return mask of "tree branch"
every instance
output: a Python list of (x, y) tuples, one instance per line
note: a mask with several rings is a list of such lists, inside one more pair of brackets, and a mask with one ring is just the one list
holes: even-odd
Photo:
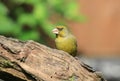
[[(88, 66), (83, 63), (79, 60), (78, 60), (71, 56), (67, 53), (56, 49), (53, 49), (43, 45), (30, 40), (30, 41), (23, 42), (16, 39), (11, 38), (7, 38), (3, 36), (0, 36), (0, 74), (2, 73), (8, 75), (9, 73), (9, 76), (14, 77), (14, 81), (16, 77), (16, 81), (20, 80), (20, 81), (24, 80), (31, 81), (105, 81), (103, 77), (97, 72), (93, 70)], [(6, 76), (2, 76), (1, 78), (5, 77)]]

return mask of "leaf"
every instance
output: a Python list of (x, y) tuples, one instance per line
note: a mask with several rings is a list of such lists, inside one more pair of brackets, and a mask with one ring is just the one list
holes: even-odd
[(77, 4), (78, 3), (72, 2), (68, 4), (67, 3), (66, 8), (65, 17), (69, 19), (76, 18), (74, 17), (79, 16), (79, 12), (78, 8), (79, 8)]
[(36, 40), (37, 41), (40, 37), (39, 33), (37, 31), (33, 30), (32, 31), (28, 31), (22, 32), (20, 36), (18, 38), (22, 40)]
[(36, 19), (40, 21), (43, 21), (47, 19), (48, 15), (48, 11), (45, 4), (41, 3), (42, 4), (36, 4), (34, 7), (33, 14)]
[(42, 22), (41, 26), (42, 25), (41, 27), (43, 30), (49, 37), (54, 38), (54, 34), (52, 33), (52, 29), (53, 30), (55, 26), (54, 26), (48, 22)]
[(37, 24), (36, 20), (32, 14), (26, 14), (28, 13), (24, 14), (21, 14), (18, 18), (18, 24), (22, 25), (27, 24), (31, 26), (31, 27), (35, 27), (36, 23)]
[(0, 16), (0, 33), (9, 33), (7, 32), (11, 33), (9, 32), (15, 32), (13, 31), (16, 27), (16, 24), (11, 20), (10, 19), (3, 16)]
[(25, 3), (31, 4), (35, 4), (40, 3), (41, 0), (25, 0)]
[(50, 5), (54, 7), (59, 6), (61, 5), (62, 6), (61, 4), (64, 3), (64, 0), (47, 0)]
[(0, 3), (0, 15), (7, 15), (8, 11), (8, 10), (4, 4)]

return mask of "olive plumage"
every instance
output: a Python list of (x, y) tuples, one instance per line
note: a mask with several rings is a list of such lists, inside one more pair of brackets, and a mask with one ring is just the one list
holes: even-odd
[(62, 50), (69, 53), (70, 55), (75, 56), (76, 56), (77, 52), (77, 42), (75, 36), (74, 38), (74, 34), (73, 36), (70, 31), (69, 31), (67, 27), (63, 26), (57, 26), (55, 27), (57, 28), (53, 29), (53, 33), (56, 34), (55, 42), (56, 46), (57, 49)]

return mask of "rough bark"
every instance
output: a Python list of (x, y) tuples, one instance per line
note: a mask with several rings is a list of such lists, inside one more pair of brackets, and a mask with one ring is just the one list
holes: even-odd
[(33, 41), (29, 41), (23, 42), (16, 39), (11, 38), (7, 38), (3, 36), (0, 36), (0, 79), (5, 79), (9, 77), (9, 81), (11, 80), (12, 81), (11, 78), (15, 81), (20, 81), (24, 80), (31, 81), (105, 81), (101, 74), (93, 70), (88, 66), (80, 61), (71, 56), (67, 53), (59, 50), (50, 48), (44, 45), (37, 43)]

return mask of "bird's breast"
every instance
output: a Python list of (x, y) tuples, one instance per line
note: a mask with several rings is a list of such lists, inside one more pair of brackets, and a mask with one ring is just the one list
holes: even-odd
[(72, 53), (75, 51), (76, 51), (76, 41), (74, 39), (70, 38), (58, 38), (55, 40), (57, 49), (65, 51), (71, 54)]

